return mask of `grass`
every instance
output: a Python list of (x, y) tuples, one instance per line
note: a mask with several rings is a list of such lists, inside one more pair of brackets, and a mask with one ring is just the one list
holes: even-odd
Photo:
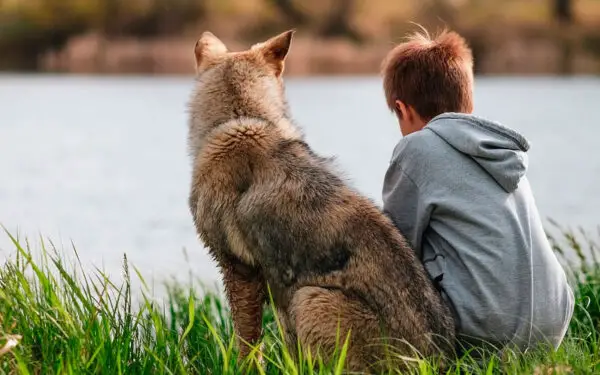
[[(42, 253), (35, 257), (27, 242), (21, 242), (11, 236), (15, 249), (14, 255), (0, 267), (0, 374), (232, 374), (245, 373), (268, 374), (341, 374), (346, 353), (342, 344), (333, 362), (325, 363), (314, 358), (303, 358), (296, 362), (283, 346), (276, 319), (268, 307), (264, 320), (265, 333), (262, 342), (263, 366), (258, 366), (257, 355), (252, 355), (244, 362), (237, 364), (231, 323), (226, 305), (217, 294), (198, 288), (192, 279), (189, 284), (167, 283), (165, 300), (154, 298), (140, 272), (129, 265), (125, 256), (123, 264), (123, 282), (116, 283), (99, 270), (87, 274), (73, 249), (75, 261), (68, 263), (54, 247), (47, 248), (42, 240)], [(600, 329), (600, 266), (595, 257), (597, 245), (585, 237), (567, 231), (558, 239), (550, 237), (557, 254), (576, 254), (576, 262), (570, 261), (569, 270), (576, 296), (576, 311), (563, 345), (556, 351), (541, 350), (525, 353), (509, 353), (501, 359), (492, 355), (480, 364), (467, 356), (457, 359), (449, 373), (506, 374), (600, 373), (600, 353), (598, 333)], [(415, 374), (434, 374), (437, 370), (433, 364), (420, 360), (415, 362)], [(141, 290), (132, 290), (132, 282), (136, 279), (141, 282)]]

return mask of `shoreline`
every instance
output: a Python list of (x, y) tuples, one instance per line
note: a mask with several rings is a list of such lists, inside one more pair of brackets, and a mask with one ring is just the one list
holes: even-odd
[[(162, 37), (150, 39), (125, 38), (107, 39), (98, 34), (90, 33), (72, 38), (60, 51), (51, 51), (40, 55), (39, 61), (41, 68), (37, 73), (51, 73), (121, 75), (194, 75), (194, 62), (192, 47), (196, 41), (192, 37)], [(475, 74), (480, 75), (600, 75), (600, 57), (582, 49), (572, 49), (568, 43), (545, 36), (508, 35), (501, 41), (491, 42), (490, 36), (470, 37), (466, 34), (475, 56)], [(285, 75), (297, 77), (320, 76), (371, 76), (379, 74), (381, 62), (393, 44), (378, 42), (359, 45), (343, 39), (324, 40), (307, 37), (296, 37), (292, 44), (292, 49), (286, 61)], [(244, 50), (251, 44), (222, 39), (232, 51)], [(495, 48), (482, 47), (488, 43)]]

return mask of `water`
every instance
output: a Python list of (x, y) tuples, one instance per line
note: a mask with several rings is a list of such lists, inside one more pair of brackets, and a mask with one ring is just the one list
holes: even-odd
[[(190, 166), (186, 151), (186, 103), (192, 83), (191, 78), (144, 78), (36, 77), (0, 76), (0, 222), (10, 230), (28, 236), (35, 246), (40, 235), (51, 238), (57, 246), (68, 250), (72, 240), (84, 262), (103, 268), (112, 275), (119, 275), (123, 253), (149, 278), (158, 280), (174, 275), (182, 277), (190, 270), (207, 282), (216, 282), (219, 273), (196, 238), (187, 204)], [(600, 149), (597, 145), (600, 134), (600, 80), (591, 78), (565, 79), (479, 78), (476, 89), (476, 113), (502, 122), (522, 132), (532, 143), (529, 175), (541, 213), (562, 223), (592, 230), (600, 223)], [(310, 144), (320, 153), (338, 156), (338, 163), (357, 188), (380, 203), (381, 184), (392, 150), (400, 135), (397, 125), (385, 106), (378, 78), (314, 78), (310, 79), (288, 79), (288, 94), (293, 114), (306, 133)], [(0, 235), (0, 248), (5, 257), (13, 250), (5, 236)]]

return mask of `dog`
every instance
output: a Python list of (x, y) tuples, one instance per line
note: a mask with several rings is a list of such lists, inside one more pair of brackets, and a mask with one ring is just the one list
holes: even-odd
[(376, 204), (350, 187), (332, 165), (331, 160), (318, 155), (307, 143), (301, 129), (293, 123), (286, 99), (283, 72), (295, 30), (289, 30), (243, 51), (232, 52), (211, 32), (205, 31), (194, 47), (196, 80), (189, 102), (188, 144), (192, 162), (192, 173), (189, 206), (198, 235), (219, 267), (230, 307), (240, 356), (244, 358), (260, 340), (263, 305), (270, 296), (293, 354), (298, 340), (304, 349), (326, 360), (332, 358), (336, 344), (348, 337), (347, 369), (370, 372), (370, 366), (383, 358), (391, 345), (403, 356), (446, 354), (454, 342), (455, 330), (453, 316), (406, 240)]

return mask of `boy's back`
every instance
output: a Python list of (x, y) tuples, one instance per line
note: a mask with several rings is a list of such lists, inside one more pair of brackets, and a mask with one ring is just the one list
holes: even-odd
[(468, 114), (447, 113), (435, 117), (420, 131), (410, 134), (398, 143), (385, 179), (383, 191), (384, 209), (417, 250), (431, 277), (438, 281), (444, 296), (456, 312), (458, 329), (464, 343), (478, 344), (483, 341), (502, 346), (510, 342), (524, 348), (545, 339), (557, 347), (563, 338), (573, 310), (573, 296), (563, 271), (546, 238), (526, 175), (528, 143), (521, 135), (505, 127)]

